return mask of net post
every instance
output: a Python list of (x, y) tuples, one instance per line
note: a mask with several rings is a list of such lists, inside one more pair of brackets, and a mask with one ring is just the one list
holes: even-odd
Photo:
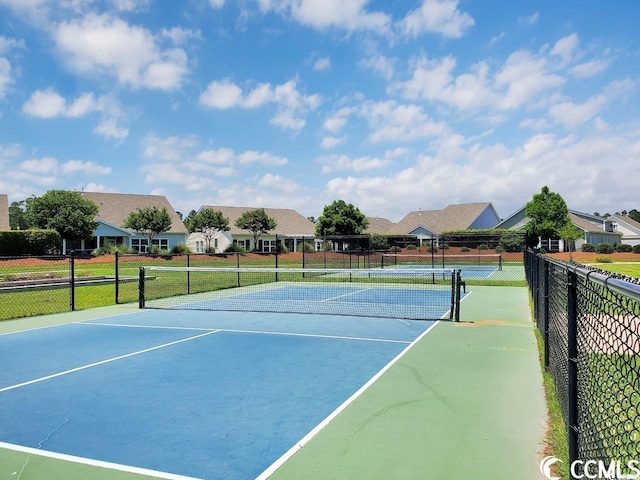
[(119, 304), (119, 253), (117, 250), (115, 253), (115, 257), (114, 266), (115, 270), (114, 274), (115, 274), (114, 280), (115, 288), (115, 304)]
[[(190, 270), (188, 268), (187, 272), (187, 294), (189, 294), (191, 293)], [(186, 264), (187, 268), (191, 267), (190, 266), (190, 256), (191, 255), (187, 254)]]
[(138, 297), (139, 308), (141, 309), (145, 308), (145, 296), (144, 298), (145, 292), (145, 268), (140, 266), (139, 270), (138, 293)]
[(75, 310), (75, 271), (74, 252), (72, 249), (70, 252), (70, 310), (73, 311)]
[(458, 322), (460, 321), (461, 297), (461, 290), (463, 286), (463, 283), (461, 275), (461, 270), (456, 271), (455, 290), (456, 301), (455, 310), (455, 321)]
[(498, 263), (498, 270), (501, 271), (503, 270), (503, 258), (502, 254), (499, 254)]

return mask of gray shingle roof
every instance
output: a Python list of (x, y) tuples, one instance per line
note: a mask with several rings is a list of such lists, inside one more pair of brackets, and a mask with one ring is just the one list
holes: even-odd
[(10, 228), (9, 216), (8, 203), (8, 195), (4, 194), (0, 194), (0, 230), (9, 230)]
[(166, 197), (158, 195), (147, 195), (91, 192), (82, 192), (83, 198), (93, 201), (97, 205), (99, 210), (96, 219), (121, 228), (129, 213), (134, 212), (138, 209), (148, 207), (166, 208), (172, 219), (172, 226), (168, 233), (173, 233), (186, 234), (187, 230), (182, 221), (168, 201)]
[(367, 217), (368, 222), (369, 220), (369, 225), (365, 232), (366, 233), (386, 234), (395, 224), (391, 221), (385, 218), (375, 217)]
[(440, 234), (445, 231), (458, 230), (463, 230), (469, 228), (472, 223), (479, 217), (479, 215), (492, 205), (488, 202), (476, 203), (450, 205), (442, 210), (436, 210), (414, 211), (408, 214), (390, 229), (387, 233), (401, 235), (410, 233), (421, 227), (435, 234)]
[[(315, 224), (299, 213), (294, 210), (288, 209), (284, 209), (264, 208), (265, 213), (276, 220), (278, 226), (269, 234), (285, 235), (308, 236), (313, 236), (315, 231)], [(235, 226), (235, 221), (245, 212), (258, 209), (260, 207), (245, 207), (215, 206), (203, 205), (201, 209), (205, 208), (220, 212), (229, 219), (230, 234), (235, 235), (250, 235), (249, 231)]]

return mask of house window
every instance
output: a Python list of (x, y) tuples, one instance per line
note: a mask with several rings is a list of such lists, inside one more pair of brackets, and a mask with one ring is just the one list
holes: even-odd
[(197, 240), (196, 243), (196, 253), (205, 253), (204, 242), (203, 240)]
[(132, 249), (138, 253), (147, 253), (148, 249), (147, 246), (148, 244), (147, 239), (139, 238), (133, 238), (132, 241)]
[(161, 250), (168, 250), (168, 239), (164, 238), (155, 238), (157, 239), (153, 239), (152, 245), (157, 248)]
[(259, 243), (259, 250), (263, 252), (275, 252), (276, 250), (276, 241), (274, 240), (260, 240)]

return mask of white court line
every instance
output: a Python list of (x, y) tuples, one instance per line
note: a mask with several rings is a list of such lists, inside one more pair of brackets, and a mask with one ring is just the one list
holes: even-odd
[(143, 475), (170, 480), (200, 480), (194, 477), (190, 477), (147, 469), (86, 458), (53, 452), (1, 442), (0, 443), (0, 448), (44, 457), (86, 465), (108, 469)]
[(152, 325), (124, 324), (113, 323), (95, 322), (90, 322), (83, 321), (79, 322), (76, 322), (76, 324), (86, 326), (105, 326), (118, 327), (135, 328), (158, 329), (178, 330), (193, 331), (205, 331), (220, 330), (218, 329), (199, 327), (186, 327), (174, 326)]
[[(8, 332), (0, 333), (0, 337), (15, 334), (34, 331), (51, 328), (72, 325), (99, 319), (103, 319), (122, 316), (134, 314), (139, 313), (145, 313), (145, 311), (138, 310), (134, 311), (121, 313), (119, 312), (112, 315), (99, 316), (93, 319), (77, 320), (71, 320), (67, 322), (56, 324), (37, 327), (30, 328), (22, 330), (17, 330)], [(72, 312), (64, 312), (61, 314), (74, 313)]]
[(61, 372), (14, 385), (6, 387), (0, 389), (0, 393), (40, 382), (65, 375), (73, 373), (119, 360), (131, 357), (170, 346), (200, 338), (218, 332), (218, 330), (213, 330), (202, 334), (194, 336), (149, 348), (112, 358), (79, 367)]
[(416, 339), (410, 344), (375, 375), (364, 385), (336, 409), (296, 444), (292, 447), (256, 478), (255, 480), (266, 480), (274, 473), (288, 460), (311, 440), (334, 419), (361, 395), (402, 357), (418, 342), (423, 338), (440, 322), (436, 321)]
[[(299, 337), (304, 337), (328, 339), (350, 340), (387, 343), (411, 344), (411, 341), (378, 338), (345, 336), (317, 334), (290, 332), (267, 331), (261, 330), (239, 329), (231, 329), (217, 328), (216, 332), (241, 333), (268, 335), (273, 335)], [(84, 325), (113, 326), (114, 327), (139, 328), (161, 329), (184, 330), (207, 331), (211, 331), (211, 328), (187, 327), (160, 326), (150, 325), (120, 324), (98, 323), (80, 323)]]
[(319, 303), (327, 302), (333, 300), (353, 295), (367, 291), (371, 290), (374, 288), (370, 287), (359, 290), (351, 292), (336, 296), (321, 300)]

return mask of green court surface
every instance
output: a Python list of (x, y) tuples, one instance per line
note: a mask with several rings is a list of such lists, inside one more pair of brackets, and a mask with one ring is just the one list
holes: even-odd
[[(463, 300), (461, 323), (441, 322), (437, 324), (368, 388), (314, 435), (309, 435), (259, 478), (278, 480), (325, 479), (531, 479), (541, 478), (538, 469), (546, 426), (546, 410), (533, 323), (530, 318), (527, 288), (521, 287), (475, 287), (467, 288), (473, 292)], [(144, 471), (123, 472), (108, 464), (96, 465), (45, 457), (32, 451), (21, 452), (0, 448), (0, 479), (112, 479), (119, 480), (149, 478)], [(128, 305), (0, 323), (0, 333), (135, 312), (135, 307)]]

